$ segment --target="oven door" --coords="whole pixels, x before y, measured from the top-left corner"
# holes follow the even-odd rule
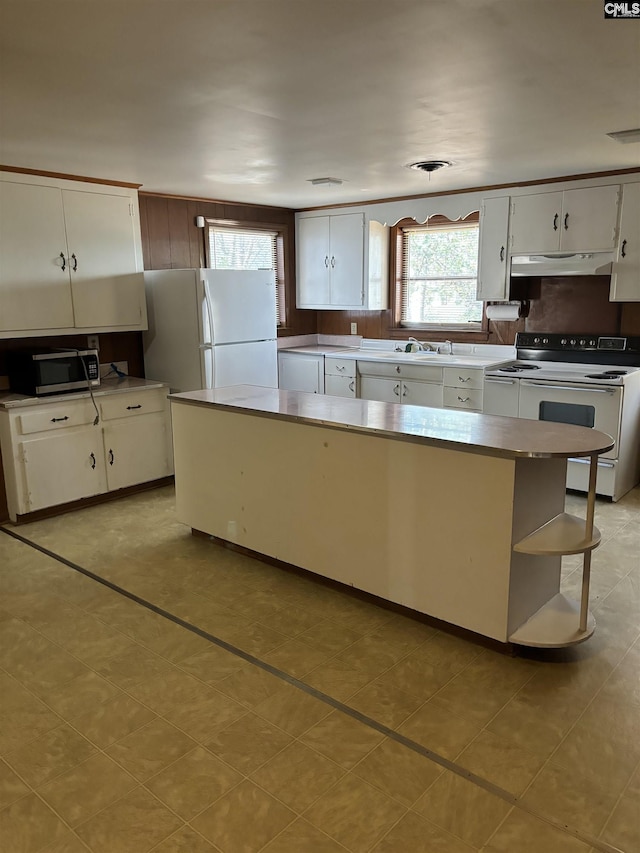
[[[616,443],[612,449],[601,456],[608,458],[617,458],[618,453],[617,449],[622,401],[622,386],[606,387],[560,382],[556,383],[539,380],[520,380],[519,417],[583,426],[592,428],[610,435]]]

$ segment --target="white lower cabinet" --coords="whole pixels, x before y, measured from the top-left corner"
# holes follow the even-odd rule
[[[350,359],[344,359],[337,357],[329,356],[325,356],[324,362],[325,378],[324,376],[325,388],[325,394],[329,395],[354,398],[358,396],[357,391],[356,360]]]
[[[16,513],[21,514],[99,494],[108,491],[100,430],[91,426],[78,428],[72,428],[53,433],[45,433],[18,443],[19,489]]]
[[[445,367],[443,373],[443,380],[444,384],[443,395],[443,407],[483,412],[483,395],[484,371],[479,369],[465,368]]]
[[[443,404],[442,368],[420,367],[409,365],[399,365],[377,362],[358,362],[359,386],[359,397],[365,399],[418,405],[441,408]]]
[[[280,352],[278,356],[278,385],[279,389],[324,394],[324,356],[319,354]]]
[[[44,401],[35,405],[13,406],[0,410],[0,443],[7,490],[7,499],[10,518],[14,521],[21,515],[168,476],[172,473],[173,465],[166,388],[154,388],[116,392],[111,395],[99,395],[97,399],[101,414],[101,422],[94,424],[96,412],[90,400],[84,399]]]

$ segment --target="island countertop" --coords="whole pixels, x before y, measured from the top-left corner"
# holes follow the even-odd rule
[[[509,458],[585,457],[606,452],[614,446],[613,439],[607,434],[585,427],[453,410],[314,394],[244,385],[238,385],[212,390],[204,390],[170,395],[171,402],[247,413],[252,415],[367,434],[383,435],[394,439],[442,446],[460,451]]]

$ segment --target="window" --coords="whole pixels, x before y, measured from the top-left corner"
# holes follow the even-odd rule
[[[245,223],[217,222],[208,221],[207,266],[214,269],[273,270],[276,296],[276,318],[278,326],[284,325],[284,291],[283,232],[268,225],[249,225]]]
[[[464,220],[453,222],[441,217],[433,217],[424,225],[402,223],[396,226],[396,325],[414,328],[430,328],[478,330],[482,327],[483,303],[476,299],[479,230],[477,213]]]

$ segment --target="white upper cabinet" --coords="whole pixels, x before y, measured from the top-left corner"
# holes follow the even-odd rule
[[[52,187],[32,186],[16,183],[0,183],[0,333],[29,330],[35,328],[59,329],[74,326],[74,321],[67,261],[66,239],[60,190]]]
[[[510,253],[515,254],[555,252],[560,251],[579,252],[612,251],[616,245],[618,210],[620,185],[613,185],[518,196],[512,198],[510,228],[511,238]]]
[[[640,183],[631,183],[623,185],[620,220],[619,241],[612,274],[610,296],[611,301],[640,301]]]
[[[71,333],[78,331],[114,331],[139,330],[147,327],[142,268],[142,254],[136,191],[130,188],[93,184],[2,172],[0,176],[0,338]]]
[[[336,215],[300,216],[297,223],[297,253],[298,263],[297,286],[297,308],[342,309],[381,309],[388,306],[388,229],[377,222],[366,223],[362,212]]]
[[[135,230],[138,226],[129,197],[72,191],[63,191],[63,202],[70,262],[71,289],[76,327],[142,326],[145,303],[143,277],[137,269]]]
[[[509,271],[508,238],[510,199],[509,196],[483,199],[480,212],[477,299],[484,301],[494,301],[507,300],[509,296]]]

